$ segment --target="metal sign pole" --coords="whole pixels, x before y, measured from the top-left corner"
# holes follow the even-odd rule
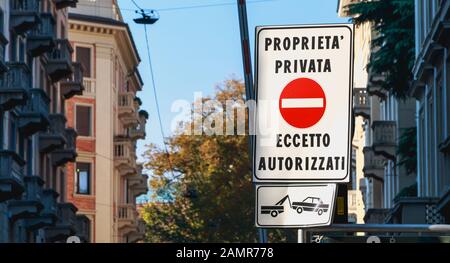
[[[239,19],[240,31],[242,52],[244,72],[244,76],[246,92],[246,100],[254,99],[253,78],[251,62],[250,51],[249,39],[248,26],[247,14],[246,5],[246,0],[237,0]]]
[[[251,62],[249,40],[248,25],[246,5],[246,0],[237,0],[240,30],[243,65],[246,96],[246,100],[250,100],[254,99],[253,78]],[[267,243],[267,238],[266,231],[262,228],[258,228],[259,236],[259,243]],[[252,154],[253,144],[250,138],[249,145],[249,157],[252,161]],[[249,122],[249,131],[251,126]]]

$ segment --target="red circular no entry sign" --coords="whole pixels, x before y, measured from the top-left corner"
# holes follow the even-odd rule
[[[314,80],[307,78],[299,78],[290,82],[282,91],[279,100],[279,110],[284,120],[292,126],[299,128],[309,128],[321,120],[326,108],[326,99],[325,94],[321,86]]]

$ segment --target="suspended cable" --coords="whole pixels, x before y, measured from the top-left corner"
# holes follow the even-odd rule
[[[190,9],[203,8],[212,7],[227,6],[236,5],[236,3],[234,2],[230,2],[228,3],[208,4],[201,5],[185,6],[179,7],[167,8],[157,9],[157,11],[162,11],[160,12],[166,11],[185,10]],[[252,1],[248,1],[247,3],[249,4],[265,2],[270,2],[277,1],[279,0],[256,0]]]
[[[162,137],[164,149],[167,156],[167,160],[169,165],[169,168],[173,178],[175,178],[175,176],[173,172],[173,167],[171,162],[169,153],[165,139],[166,137],[163,129],[162,120],[157,92],[156,88],[154,75],[152,63],[151,59],[151,55],[149,42],[147,30],[147,26],[148,25],[144,24],[144,28],[145,34],[147,53],[148,57],[149,69],[152,81],[153,92],[155,101],[155,105],[157,110],[157,115],[159,123],[160,128],[160,132]]]
[[[134,5],[140,10],[142,10],[142,8],[138,5],[137,4],[135,1],[136,0],[131,0]]]
[[[154,9],[157,11],[165,12],[166,11],[170,11],[185,10],[212,7],[229,6],[237,4],[234,2],[228,2],[226,3],[200,5],[184,6],[168,8]],[[77,6],[84,6],[94,8],[112,9],[111,8],[111,6],[94,5],[96,6],[86,4],[78,3]],[[281,1],[279,0],[255,0],[253,1],[248,1],[247,4],[252,4],[268,2]],[[136,9],[124,8],[118,7],[121,11],[134,12],[136,12]],[[149,9],[143,9],[139,7],[135,2],[134,4],[138,10],[147,10]]]

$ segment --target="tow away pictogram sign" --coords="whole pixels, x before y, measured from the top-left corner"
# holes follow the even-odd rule
[[[331,24],[329,25],[281,26],[257,27],[256,60],[256,95],[257,105],[254,142],[253,167],[255,182],[349,182],[351,155],[351,138],[353,63],[353,24]]]
[[[302,227],[325,226],[331,224],[334,205],[334,200],[336,192],[336,184],[315,184],[303,185],[294,184],[290,185],[261,185],[257,186],[256,226],[263,227]]]

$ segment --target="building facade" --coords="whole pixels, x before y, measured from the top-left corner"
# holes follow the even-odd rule
[[[354,187],[361,192],[365,211],[363,221],[367,223],[376,223],[393,222],[399,212],[397,200],[405,188],[415,187],[416,175],[408,173],[403,166],[397,165],[399,158],[397,151],[401,135],[408,129],[414,129],[416,125],[415,116],[415,103],[412,98],[398,99],[389,92],[381,88],[385,76],[375,74],[369,70],[368,65],[372,54],[380,48],[373,45],[372,40],[378,37],[371,23],[365,23],[356,27],[355,32],[354,90],[354,100],[355,130],[353,142],[356,158],[356,178]],[[339,5],[340,13],[345,15],[345,6],[358,1],[340,0]],[[349,191],[349,203],[351,199],[352,191]]]
[[[450,38],[450,1],[438,0],[415,0],[415,30],[416,56],[413,71],[414,79],[409,93],[416,98],[417,132],[417,197],[415,202],[420,203],[428,218],[434,222],[450,222],[450,131],[450,58],[449,54]]]
[[[140,59],[128,26],[123,20],[116,1],[97,1],[79,0],[77,8],[70,9],[68,30],[70,42],[74,48],[74,60],[80,63],[83,69],[84,84],[85,92],[80,96],[76,96],[68,101],[65,106],[68,123],[78,130],[77,146],[78,156],[75,163],[68,165],[67,198],[77,206],[80,213],[89,218],[92,234],[90,238],[92,242],[135,242],[143,238],[145,225],[138,215],[136,208],[136,197],[147,192],[147,177],[142,174],[142,165],[136,163],[136,140],[145,138],[145,127],[148,116],[146,112],[139,110],[142,101],[135,94],[142,89],[143,83],[137,68]]]
[[[360,99],[364,99],[360,95],[367,83],[368,73],[367,75],[366,67],[370,53],[370,45],[371,29],[370,24],[366,23],[355,27],[354,35],[355,39],[354,44],[354,97],[353,101],[354,109],[353,124],[352,157],[351,178],[350,183],[347,188],[348,190],[347,198],[348,204],[348,219],[349,223],[356,223],[360,224],[364,222],[365,209],[364,208],[364,190],[365,182],[363,170],[364,160],[363,150],[365,145],[365,133],[363,127],[367,113],[363,111],[358,111],[357,107],[361,104]],[[352,2],[351,0],[340,0],[338,3],[338,17],[348,17],[349,15],[346,11],[346,6]]]
[[[87,241],[89,230],[87,217],[77,214],[77,208],[66,198],[67,164],[74,162],[77,154],[75,147],[77,132],[65,119],[65,106],[67,99],[83,91],[77,65],[71,58],[73,49],[67,38],[68,34],[68,6],[76,7],[77,0],[0,0],[0,179],[0,242],[65,242],[69,236],[78,235],[82,241]]]

